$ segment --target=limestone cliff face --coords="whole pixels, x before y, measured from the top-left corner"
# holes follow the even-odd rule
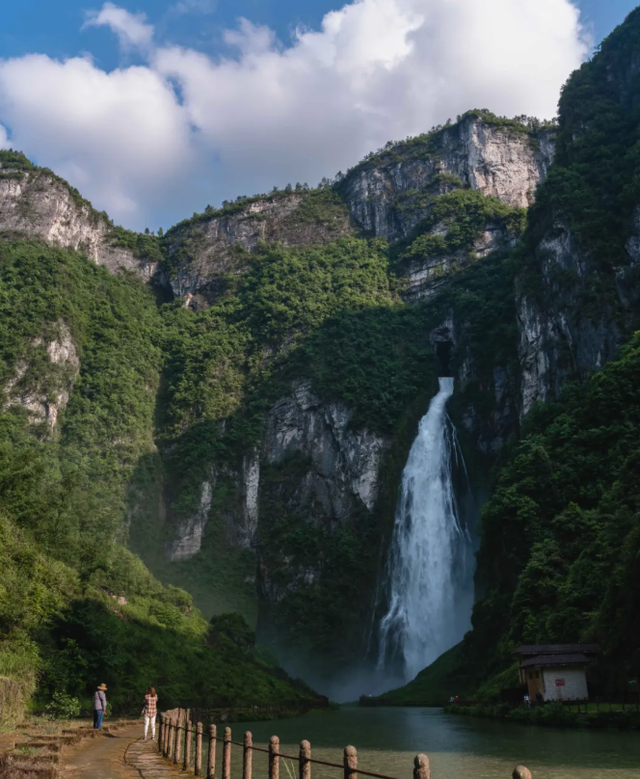
[[[357,503],[363,504],[368,510],[372,510],[378,494],[380,463],[390,442],[365,429],[351,429],[349,425],[353,413],[345,404],[322,401],[314,393],[309,382],[301,381],[293,385],[291,395],[283,398],[273,406],[268,416],[263,447],[265,462],[276,466],[292,456],[302,456],[308,464],[296,487],[295,498],[299,508],[317,521],[342,521],[349,515]]]
[[[243,457],[240,467],[236,469],[228,465],[222,466],[212,466],[209,470],[209,478],[201,484],[198,509],[191,515],[179,523],[174,532],[174,539],[168,544],[167,555],[171,561],[189,560],[200,552],[210,513],[214,494],[217,488],[234,494],[235,500],[229,501],[227,509],[222,512],[223,516],[226,542],[233,547],[248,548],[253,546],[257,529],[259,507],[258,494],[260,479],[260,460],[257,452],[253,451]]]
[[[106,216],[97,212],[65,183],[45,170],[35,168],[24,171],[16,171],[0,160],[0,232],[25,236],[80,251],[85,254],[98,265],[103,265],[112,273],[124,270],[133,272],[148,281],[155,273],[157,264],[136,258],[131,250],[114,245],[113,229]]]
[[[60,412],[66,408],[72,388],[80,369],[80,363],[75,344],[66,323],[60,320],[53,326],[53,330],[48,336],[35,339],[30,343],[25,357],[18,362],[12,375],[2,388],[4,396],[4,407],[20,406],[25,409],[32,424],[46,423],[51,429],[55,429]],[[33,372],[32,364],[36,360],[40,367]],[[42,365],[48,366],[44,370]]]
[[[168,555],[171,560],[189,559],[199,552],[209,516],[213,496],[222,476],[228,480],[224,488],[228,491],[230,481],[237,499],[227,502],[230,507],[225,518],[227,540],[234,546],[249,547],[254,545],[260,511],[261,498],[269,487],[261,479],[261,469],[270,466],[276,469],[294,457],[303,460],[305,465],[293,484],[288,484],[289,501],[311,521],[329,524],[344,521],[358,505],[370,511],[375,507],[380,481],[380,465],[390,442],[369,431],[350,429],[352,412],[345,404],[321,401],[312,390],[308,381],[293,384],[291,394],[280,399],[267,414],[264,436],[259,449],[247,453],[238,467],[211,468],[210,476],[201,486],[198,510],[176,528],[175,539],[169,546]]]
[[[381,465],[391,442],[366,429],[351,429],[352,411],[342,403],[322,401],[313,391],[308,380],[293,383],[291,394],[280,399],[271,409],[268,415],[263,445],[265,468],[270,466],[271,478],[261,486],[261,501],[287,505],[287,510],[330,533],[358,511],[372,512],[376,504],[382,480]],[[322,560],[296,564],[293,559],[288,561],[286,579],[272,576],[267,557],[274,550],[266,550],[266,555],[259,553],[259,584],[262,601],[275,605],[303,584],[316,586],[320,581]],[[287,467],[292,461],[298,464],[292,469]]]
[[[248,253],[262,242],[279,242],[289,246],[321,244],[333,241],[352,232],[348,212],[336,202],[323,203],[320,208],[314,207],[323,197],[323,193],[294,192],[277,194],[248,200],[246,204],[235,205],[179,224],[168,233],[164,243],[169,263],[176,270],[168,275],[167,281],[176,297],[190,297],[194,304],[210,302],[224,292],[232,278],[243,273],[249,259]],[[334,200],[332,193],[326,192],[324,199]]]
[[[496,222],[487,222],[482,230],[475,239],[471,251],[461,250],[444,255],[427,256],[418,260],[412,260],[403,272],[407,282],[402,293],[403,298],[409,302],[414,302],[418,299],[434,295],[452,274],[468,266],[472,261],[485,257],[492,252],[501,249],[514,247],[516,240],[504,224]],[[440,225],[433,230],[432,234],[447,234],[447,225]]]
[[[400,144],[378,160],[362,163],[349,173],[340,185],[341,192],[357,225],[368,234],[396,240],[407,237],[429,210],[428,198],[420,197],[426,193],[436,196],[450,190],[455,178],[459,185],[477,190],[488,196],[497,197],[510,206],[527,207],[532,203],[536,186],[545,176],[553,158],[555,144],[553,131],[540,131],[535,136],[510,126],[495,126],[478,117],[470,116],[445,129],[426,147]]]
[[[567,226],[559,220],[546,234],[537,247],[535,262],[538,290],[527,290],[525,278],[521,281],[518,302],[519,356],[521,371],[520,414],[524,416],[535,401],[555,400],[567,377],[585,377],[597,370],[614,357],[620,345],[625,327],[631,320],[640,295],[640,290],[634,281],[640,261],[640,209],[636,212],[635,231],[625,242],[629,263],[613,269],[615,278],[611,297],[600,296],[590,306],[584,305],[595,282],[602,287],[607,280],[597,281],[601,273],[594,260],[579,244]]]

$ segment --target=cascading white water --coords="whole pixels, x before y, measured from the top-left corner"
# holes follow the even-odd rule
[[[454,378],[439,378],[439,391],[431,402],[427,413],[421,420],[418,434],[412,446],[403,475],[386,575],[388,610],[379,625],[379,649],[378,670],[396,681],[407,682],[445,651],[460,641],[469,628],[473,597],[473,547],[465,520],[460,516],[454,486],[454,467],[461,466],[466,489],[468,484],[454,429],[446,413],[446,404],[453,392]]]

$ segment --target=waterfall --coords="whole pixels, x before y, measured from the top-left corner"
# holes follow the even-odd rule
[[[473,549],[467,523],[456,496],[469,494],[469,483],[453,426],[446,412],[446,404],[453,392],[454,378],[439,378],[439,390],[421,421],[403,473],[385,581],[388,610],[379,625],[378,671],[396,682],[406,683],[445,651],[460,641],[469,628],[473,597]]]

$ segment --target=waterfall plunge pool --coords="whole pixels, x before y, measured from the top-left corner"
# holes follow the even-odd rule
[[[640,774],[640,739],[637,732],[570,730],[535,727],[501,721],[449,715],[437,708],[364,708],[345,706],[335,712],[317,712],[296,718],[255,723],[240,723],[232,725],[233,739],[241,742],[244,731],[251,730],[255,746],[266,746],[271,735],[279,735],[282,753],[297,755],[301,739],[311,742],[312,757],[342,763],[342,749],[350,743],[358,749],[358,763],[361,768],[404,779],[412,779],[413,757],[419,752],[425,752],[430,758],[432,779],[510,779],[514,767],[522,763],[532,771],[533,779],[582,779],[586,776],[596,776],[600,779],[637,779]],[[267,756],[254,751],[253,776],[257,779],[267,778]],[[311,779],[342,779],[342,771],[313,765]],[[232,754],[232,779],[241,779],[242,751],[234,746]],[[287,760],[280,768],[280,779],[297,778],[297,764]]]

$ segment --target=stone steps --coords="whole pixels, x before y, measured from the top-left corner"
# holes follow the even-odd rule
[[[0,767],[0,779],[56,779],[58,775],[58,766],[63,750],[83,740],[100,737],[101,731],[96,730],[90,725],[83,725],[76,728],[65,728],[58,734],[43,734],[32,728],[25,728],[20,733],[20,737],[27,740],[16,741],[5,756]],[[140,719],[134,720],[118,720],[110,723],[102,728],[102,733],[109,734],[135,724],[140,724]]]

